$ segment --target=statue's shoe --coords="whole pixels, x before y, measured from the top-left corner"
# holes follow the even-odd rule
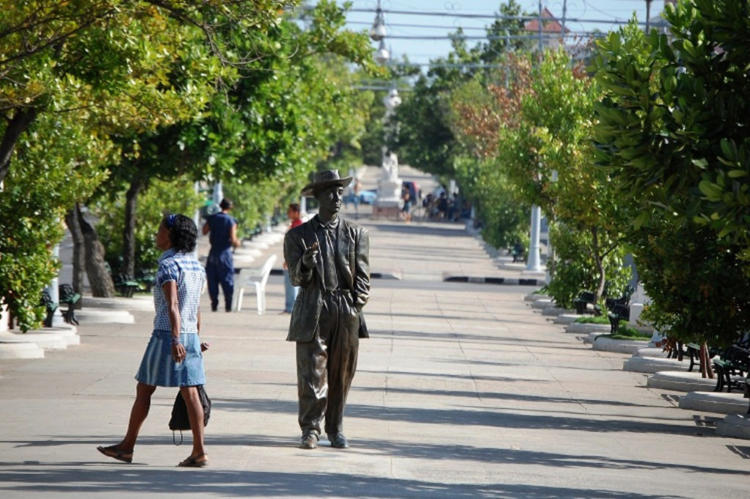
[[[346,437],[341,433],[337,433],[335,434],[328,434],[328,438],[332,448],[349,448],[348,443]]]
[[[300,448],[307,449],[313,449],[317,448],[318,438],[317,434],[310,432],[311,433],[306,433],[302,435],[300,444]]]

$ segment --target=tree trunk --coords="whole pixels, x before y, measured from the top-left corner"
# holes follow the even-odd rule
[[[83,235],[86,253],[85,266],[93,297],[112,297],[115,293],[114,284],[104,258],[104,248],[99,240],[95,229],[84,217],[80,210],[80,206],[76,206],[79,224]]]
[[[131,183],[126,195],[125,213],[125,217],[123,233],[123,265],[122,272],[131,278],[135,277],[135,248],[136,244],[135,237],[136,212],[138,195],[144,189],[145,184],[140,177],[132,178]]]
[[[71,233],[73,241],[73,263],[72,286],[76,293],[83,294],[83,274],[86,260],[85,255],[84,238],[78,218],[78,203],[76,206],[68,211],[65,216],[66,225]]]
[[[595,294],[595,298],[597,302],[601,299],[604,291],[606,280],[606,276],[603,262],[603,258],[601,255],[600,247],[598,239],[598,232],[596,227],[591,228],[593,245],[593,255],[598,273],[599,277],[599,282]]]
[[[700,366],[701,374],[702,378],[708,378],[713,379],[714,375],[709,356],[707,344],[705,342],[701,345],[699,354],[700,358]]]
[[[15,113],[8,123],[4,134],[0,143],[0,182],[1,184],[9,172],[12,154],[15,146],[21,134],[27,130],[38,114],[37,108],[32,107],[30,108],[24,108],[16,109]]]

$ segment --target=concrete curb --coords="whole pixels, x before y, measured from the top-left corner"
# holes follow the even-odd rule
[[[370,277],[372,279],[397,280],[402,280],[402,274],[397,271],[387,271],[385,272],[371,272]],[[271,269],[271,275],[283,275],[283,269],[279,268]]]
[[[48,333],[41,333],[33,331],[25,333],[4,333],[0,335],[0,341],[11,343],[32,343],[45,350],[62,350],[67,348],[68,342],[64,339],[62,334]]]
[[[542,310],[542,315],[551,317],[556,318],[562,315],[568,315],[571,311],[567,309],[562,308],[555,306],[551,307],[548,307]]]
[[[704,412],[709,412],[729,414],[745,414],[748,410],[749,402],[741,393],[706,392],[696,391],[698,392],[690,392],[680,398],[679,403],[679,407],[683,409],[696,410]]]
[[[578,323],[574,322],[565,327],[565,333],[583,334],[587,334],[597,332],[609,333],[611,331],[611,327],[606,324],[582,323]]]
[[[67,346],[76,345],[80,345],[80,337],[77,333],[77,328],[72,325],[64,324],[59,326],[55,326],[48,328],[44,328],[37,330],[29,331],[29,333],[44,335],[53,335],[58,336],[65,342]]]
[[[528,303],[532,309],[541,310],[549,308],[553,308],[557,306],[554,303],[553,299],[541,299],[536,301]]]
[[[44,358],[44,349],[35,343],[24,341],[7,341],[0,338],[0,360],[23,359],[31,359]]]
[[[542,279],[507,278],[501,277],[485,277],[463,276],[443,276],[443,282],[463,282],[484,284],[505,285],[539,286],[544,285],[545,281]]]
[[[76,312],[77,319],[82,323],[106,323],[133,324],[135,321],[134,316],[129,312],[124,310],[108,309],[86,308]],[[150,310],[153,310],[153,303],[152,305]]]
[[[611,334],[607,331],[608,332],[599,331],[591,332],[582,337],[580,337],[585,344],[591,344],[593,345],[597,338],[604,336],[608,336]]]
[[[716,379],[701,378],[700,373],[694,372],[668,371],[660,371],[647,378],[647,386],[651,388],[658,388],[670,390],[687,392],[698,391],[712,391],[716,385]]]
[[[532,302],[543,299],[551,299],[551,296],[539,293],[530,293],[524,297],[524,301],[527,302]]]
[[[593,349],[599,351],[604,351],[616,353],[635,354],[639,349],[649,346],[647,341],[634,340],[612,339],[605,335],[601,335],[593,341]]]
[[[746,415],[732,414],[725,417],[724,421],[719,421],[717,425],[717,433],[722,436],[746,439],[750,439],[750,416]]]
[[[643,348],[639,350],[636,354],[637,356],[657,358],[662,358],[667,359],[667,353],[662,348],[656,347],[646,347],[648,348]]]
[[[147,311],[153,311],[153,298],[151,294],[138,296],[130,298],[120,297],[102,298],[85,295],[82,299],[82,308],[76,311],[77,314],[82,311],[90,308],[96,310],[124,310]]]
[[[578,318],[583,317],[592,317],[589,315],[580,315],[573,313],[563,313],[554,318],[553,322],[557,324],[568,325],[574,323]]]
[[[623,370],[626,371],[648,373],[652,374],[658,372],[668,370],[682,370],[687,371],[690,362],[681,362],[676,359],[671,359],[655,357],[641,356],[636,353],[633,357],[625,361],[623,365]]]

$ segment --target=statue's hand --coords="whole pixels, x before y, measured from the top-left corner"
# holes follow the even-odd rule
[[[315,261],[319,252],[319,246],[316,240],[309,248],[305,247],[304,240],[303,242],[304,252],[302,256],[302,262],[304,267],[310,269],[315,268]]]

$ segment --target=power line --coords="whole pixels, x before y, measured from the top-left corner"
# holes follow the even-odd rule
[[[389,23],[385,24],[389,27],[421,28],[442,29],[453,29],[457,30],[459,29],[467,31],[470,30],[480,30],[485,31],[489,28],[485,27],[471,27],[459,26],[437,25],[410,24],[398,23]],[[358,21],[347,21],[347,24],[354,25],[365,25],[370,26],[373,24],[370,22]]]
[[[458,26],[436,25],[430,25],[387,23],[387,27],[418,28],[451,29],[469,31],[467,30],[483,31],[487,32],[490,28],[486,26],[484,27],[468,27]],[[586,31],[570,31],[570,29],[565,36],[574,36],[578,35],[583,36],[595,36],[604,32]],[[485,39],[489,37],[493,37],[504,38],[504,35],[489,35],[481,37],[473,37],[462,35],[452,35],[460,38],[475,39]],[[348,21],[347,24],[354,25],[365,25],[369,26],[373,23],[366,22]],[[398,38],[394,35],[386,35],[385,38]],[[421,37],[413,39],[422,39]],[[427,37],[431,35],[423,35]]]
[[[535,40],[539,39],[540,35],[507,35],[467,36],[445,35],[386,35],[385,38],[390,39],[423,40],[435,40],[452,39],[457,38],[461,40],[518,40],[528,39]],[[597,37],[606,36],[606,33],[588,32],[581,32],[579,33],[568,33],[564,35],[556,33],[553,34],[545,33],[541,35],[542,38],[551,39],[558,39],[564,37],[576,37],[581,36]]]
[[[475,14],[452,12],[428,11],[408,11],[400,10],[382,9],[383,14],[391,14],[442,17],[466,18],[479,19],[506,20],[526,21],[539,20],[541,16],[508,16],[496,14]],[[566,22],[581,23],[606,24],[625,25],[630,23],[630,21],[607,19],[566,18]],[[376,12],[376,9],[360,8],[348,9],[348,12],[360,12],[365,13]],[[541,18],[543,22],[558,21],[559,23],[562,19],[552,16]],[[637,25],[645,26],[647,22],[636,22]],[[663,23],[651,23],[655,26],[665,24]]]

